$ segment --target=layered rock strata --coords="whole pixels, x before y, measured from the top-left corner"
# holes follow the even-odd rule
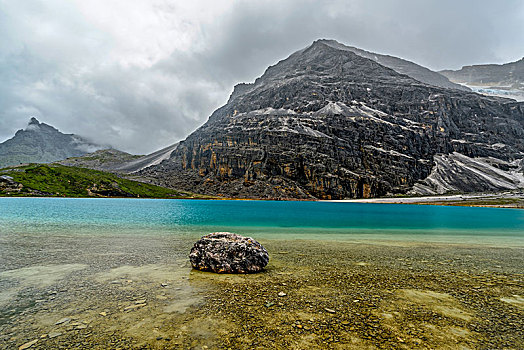
[[[214,112],[205,124],[180,143],[169,159],[147,169],[143,174],[154,178],[160,184],[208,194],[253,198],[311,198],[332,199],[374,197],[419,191],[437,193],[443,189],[423,181],[434,173],[441,156],[459,154],[471,159],[493,159],[492,166],[503,171],[515,171],[504,164],[518,164],[524,158],[524,104],[506,99],[483,96],[472,92],[429,85],[333,44],[332,41],[320,40],[266,70],[253,84],[237,84],[227,104]],[[454,189],[460,191],[476,190],[466,173],[455,170]]]

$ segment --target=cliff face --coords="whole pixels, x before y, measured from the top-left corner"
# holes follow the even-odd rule
[[[524,156],[524,105],[504,99],[484,97],[474,93],[432,86],[397,72],[374,61],[321,40],[271,67],[252,84],[242,84],[236,87],[227,104],[213,113],[207,123],[190,135],[172,154],[170,159],[146,170],[146,175],[156,178],[159,183],[204,193],[243,197],[280,198],[322,198],[326,199],[371,197],[406,192],[414,189],[414,185],[430,176],[435,165],[434,157],[455,152],[470,157],[490,157],[511,164]],[[439,193],[437,188],[425,183],[420,188]],[[466,178],[464,187],[458,190],[467,191],[468,182]]]

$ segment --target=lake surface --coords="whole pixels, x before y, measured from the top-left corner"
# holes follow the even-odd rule
[[[524,211],[515,209],[481,208],[390,204],[314,202],[182,200],[29,198],[0,198],[0,234],[14,233],[111,234],[130,234],[198,236],[215,231],[230,231],[242,234],[254,234],[257,238],[280,239],[311,239],[332,240],[375,239],[425,241],[423,242],[492,243],[514,246],[524,246]]]
[[[236,349],[415,348],[500,348],[523,349],[522,297],[524,289],[524,210],[361,203],[110,199],[0,198],[0,349],[15,349],[33,344],[32,349],[127,349],[232,348]],[[253,275],[220,275],[193,270],[187,256],[196,239],[205,233],[225,230],[256,237],[270,253],[270,260],[265,272]]]

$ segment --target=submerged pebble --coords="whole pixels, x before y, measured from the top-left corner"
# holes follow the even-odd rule
[[[19,346],[19,348],[17,349],[22,350],[27,349],[31,347],[38,342],[38,339],[36,339]]]
[[[54,324],[57,325],[64,324],[69,322],[72,319],[68,318],[63,318],[59,320]]]

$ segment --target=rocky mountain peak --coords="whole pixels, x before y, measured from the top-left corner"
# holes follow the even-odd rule
[[[239,97],[250,93],[259,88],[270,85],[274,83],[281,84],[287,81],[300,79],[301,76],[324,72],[338,68],[345,63],[354,59],[359,60],[357,56],[350,53],[339,50],[333,42],[338,44],[335,40],[320,39],[315,41],[309,46],[292,54],[287,58],[280,61],[276,64],[268,67],[262,76],[256,79],[254,83],[241,83],[236,85],[233,92],[230,97],[229,102]],[[356,63],[364,65],[370,63],[361,61]]]
[[[169,159],[147,169],[144,174],[156,179],[161,184],[203,193],[228,195],[235,197],[292,198],[322,198],[327,199],[384,196],[388,194],[405,193],[412,190],[428,193],[452,190],[488,190],[521,187],[520,166],[524,152],[524,104],[513,103],[506,99],[490,98],[455,88],[447,79],[428,69],[398,58],[370,53],[324,39],[318,40],[268,68],[254,83],[237,85],[228,103],[214,112],[206,123],[180,143]],[[469,176],[481,172],[481,176]]]
[[[64,134],[52,126],[41,122],[36,117],[31,117],[26,128],[18,130],[12,138],[4,142],[0,143],[0,167],[15,165],[22,163],[44,163],[56,161],[71,157],[80,156],[106,147],[95,144],[79,136],[72,134]]]
[[[28,125],[39,125],[40,123],[36,117],[31,117],[30,121],[29,121]]]
[[[53,134],[61,134],[61,132],[57,129],[52,126],[45,123],[40,122],[36,117],[31,117],[31,118],[26,128],[22,130],[20,130],[16,133],[27,132],[35,132]]]
[[[337,97],[331,95],[343,92],[335,85],[350,84],[357,90],[371,91],[376,84],[396,84],[401,81],[407,84],[418,85],[420,82],[406,75],[401,74],[372,60],[360,56],[349,50],[343,50],[339,48],[341,44],[331,40],[317,40],[307,47],[294,53],[287,58],[267,68],[263,75],[250,84],[241,84],[236,86],[228,102],[237,112],[253,109],[260,109],[269,107],[296,110],[304,110],[303,101],[311,101],[307,109],[313,111],[324,107],[327,101],[336,101]],[[280,89],[280,95],[266,96],[276,89]]]
[[[387,70],[387,67],[375,65],[375,62],[365,59],[348,50],[342,50],[339,43],[333,40],[328,40],[322,39],[314,42],[306,48],[298,51],[291,55],[286,59],[279,62],[275,65],[268,68],[264,74],[258,80],[262,81],[272,78],[288,77],[293,74],[321,74],[327,70],[331,71],[342,70],[342,73],[352,74],[353,70],[349,68],[366,67],[371,67],[375,69]]]
[[[325,80],[342,79],[355,82],[360,81],[368,83],[389,81],[393,83],[400,81],[412,84],[426,84],[434,86],[465,91],[470,91],[470,89],[461,85],[450,82],[445,76],[409,61],[392,56],[369,52],[355,47],[347,46],[332,39],[318,39],[309,46],[292,54],[287,58],[267,68],[263,75],[256,79],[254,83],[243,83],[236,85],[228,103],[241,96],[247,95],[252,92],[259,91],[262,86],[279,85],[298,80],[305,76],[309,79],[315,75],[321,77]]]

